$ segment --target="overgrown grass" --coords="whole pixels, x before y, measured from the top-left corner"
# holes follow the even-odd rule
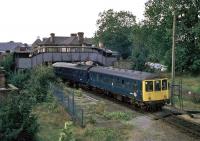
[[[200,76],[183,75],[181,76],[177,76],[176,78],[177,80],[181,80],[182,79],[183,88],[186,90],[190,91],[194,93],[196,93],[200,95]]]
[[[105,118],[109,119],[110,120],[122,120],[127,121],[131,119],[132,118],[132,114],[128,112],[125,112],[117,111],[115,112],[106,112],[103,114]]]
[[[39,131],[37,134],[37,137],[39,141],[58,141],[60,134],[64,126],[64,124],[65,122],[70,120],[70,118],[65,111],[65,109],[61,106],[54,102],[44,102],[46,103],[41,103],[36,106],[33,110],[33,114],[34,112],[38,117],[38,123],[40,124]]]
[[[182,80],[183,100],[183,108],[186,109],[195,110],[199,110],[200,108],[200,102],[199,104],[200,100],[200,76],[184,75],[176,75],[176,78],[175,79],[177,84],[179,84],[180,80]],[[179,102],[176,97],[175,99],[176,105],[178,108],[179,106]],[[170,78],[170,74],[168,74],[169,76]]]
[[[88,137],[89,140],[92,141],[122,141],[122,138],[120,133],[119,130],[114,129],[110,128],[90,128],[85,131],[85,136]]]

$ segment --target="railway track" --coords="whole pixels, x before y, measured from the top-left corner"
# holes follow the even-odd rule
[[[83,88],[84,91],[87,92],[91,93],[99,97],[103,98],[124,106],[128,108],[136,111],[142,114],[144,114],[155,120],[161,120],[173,126],[178,128],[179,129],[183,132],[193,136],[194,137],[198,139],[200,139],[200,124],[194,123],[186,120],[179,117],[177,116],[182,114],[184,113],[178,112],[173,111],[175,110],[171,110],[167,108],[163,108],[163,110],[162,111],[154,112],[148,112],[134,106],[128,103],[123,102],[112,97],[110,97],[101,93],[102,92],[88,90],[88,89]]]
[[[153,114],[155,120],[161,120],[171,125],[180,129],[181,131],[199,139],[200,139],[200,124],[189,121],[178,116],[179,115],[184,114],[186,113],[176,112],[173,110],[168,109],[164,108],[163,109],[159,114],[155,113],[152,113],[152,116]]]
[[[184,132],[193,136],[194,137],[195,135],[195,137],[200,139],[200,124],[196,124],[188,121],[176,116],[177,115],[173,115],[169,116],[165,118],[161,119],[168,123],[179,128],[184,131]]]

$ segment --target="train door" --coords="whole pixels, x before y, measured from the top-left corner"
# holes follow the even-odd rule
[[[143,101],[151,101],[153,93],[154,93],[154,84],[153,80],[147,80],[143,81]]]

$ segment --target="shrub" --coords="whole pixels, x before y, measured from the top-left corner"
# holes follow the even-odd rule
[[[97,114],[103,114],[105,110],[105,104],[102,100],[101,102],[97,103],[95,110]]]
[[[131,119],[132,115],[131,113],[125,112],[106,112],[102,115],[104,115],[104,117],[110,120],[112,119],[115,120],[126,120],[126,121]]]
[[[109,128],[91,128],[86,130],[84,135],[87,137],[88,137],[93,141],[121,141],[122,139],[121,135],[120,137],[121,133],[120,135],[119,131]]]
[[[35,135],[38,130],[37,131],[38,127],[37,119],[35,115],[31,113],[32,106],[29,97],[23,94],[23,93],[19,95],[17,93],[13,93],[9,95],[9,96],[0,106],[0,140],[3,141],[24,141],[28,140],[31,141],[35,140]]]
[[[65,127],[63,128],[59,138],[59,141],[75,141],[75,138],[73,132],[73,123],[70,121],[69,121],[65,123]]]
[[[10,73],[8,80],[8,82],[14,85],[20,89],[24,88],[27,84],[27,82],[30,76],[30,71],[19,71],[15,73]]]
[[[53,69],[50,67],[40,67],[42,66],[35,68],[31,73],[30,80],[26,88],[27,88],[30,93],[35,97],[37,103],[38,102],[42,102],[46,101],[47,97],[47,92],[49,88],[50,84],[50,82],[53,83],[57,81],[55,80],[57,80],[55,75],[54,74]]]
[[[0,62],[0,66],[4,68],[6,72],[7,77],[12,71],[14,67],[13,68],[14,63],[13,60],[13,56],[14,55],[10,54],[6,56],[3,61]]]
[[[80,88],[76,90],[75,91],[75,95],[79,97],[82,97],[82,89]]]

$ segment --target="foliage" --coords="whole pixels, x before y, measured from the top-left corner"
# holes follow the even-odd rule
[[[28,93],[32,93],[30,94],[35,97],[36,102],[42,102],[46,100],[50,82],[54,83],[54,82],[58,81],[57,80],[54,73],[52,68],[50,67],[45,67],[39,66],[41,67],[38,67],[32,70],[29,83],[28,82],[26,89],[30,92]]]
[[[7,76],[12,72],[14,64],[13,63],[13,55],[12,54],[8,54],[8,56],[7,54],[3,61],[0,62],[0,66],[2,66],[5,70]]]
[[[150,26],[148,27],[152,29],[151,36],[156,39],[156,43],[148,49],[151,50],[155,47],[158,48],[158,53],[161,52],[161,56],[165,58],[159,57],[157,59],[164,60],[170,70],[171,62],[170,60],[171,56],[171,50],[170,50],[172,42],[172,23],[173,15],[172,17],[173,7],[173,1],[175,5],[176,15],[176,47],[176,71],[181,72],[186,72],[199,73],[200,69],[200,55],[199,57],[200,49],[200,39],[199,35],[200,31],[200,14],[199,12],[200,8],[200,4],[198,0],[188,1],[175,0],[175,1],[169,0],[171,1],[155,0],[150,0],[146,3],[146,7],[145,14],[146,18],[145,25]]]
[[[117,51],[121,54],[123,58],[127,58],[130,54],[130,51],[132,43],[129,40],[130,31],[131,27],[135,25],[135,17],[132,13],[125,11],[116,12],[111,9],[108,10],[103,12],[99,14],[99,18],[97,21],[98,30],[97,31],[95,35],[95,39],[97,43],[99,42],[103,42],[103,43],[106,47],[107,48]]]
[[[133,49],[132,57],[130,58],[132,59],[134,63],[133,62],[132,67],[135,71],[136,70],[142,71],[146,69],[145,63],[147,62],[147,53],[145,48],[141,47],[140,48],[136,47]]]
[[[109,120],[113,119],[111,120],[125,120],[126,121],[131,119],[132,115],[131,113],[126,112],[122,112],[118,111],[120,112],[106,112],[103,114],[105,118],[109,119]]]
[[[5,68],[8,82],[13,84],[19,88],[19,93],[14,93],[8,94],[8,98],[0,104],[0,140],[5,141],[23,141],[28,140],[30,141],[35,140],[35,135],[38,130],[38,125],[36,116],[32,113],[32,109],[36,103],[45,101],[51,99],[49,92],[49,82],[57,82],[55,75],[54,77],[53,69],[49,67],[38,67],[30,71],[29,70],[13,72],[12,65],[13,64],[12,55],[8,55],[0,64]],[[53,103],[49,108],[55,110],[57,109]]]
[[[89,123],[94,124],[97,122],[96,119],[93,114],[90,114],[90,116],[89,114],[87,118]]]
[[[19,93],[13,93],[9,95],[9,96],[6,100],[1,103],[0,108],[0,140],[5,141],[24,141],[28,140],[31,141],[35,140],[35,132],[36,134],[38,128],[37,119],[34,114],[31,113],[32,106],[31,103],[31,99],[22,93],[18,94]]]
[[[60,135],[59,141],[75,141],[75,138],[73,134],[73,123],[69,121],[65,123],[65,126]]]
[[[99,102],[96,104],[95,111],[97,114],[103,114],[105,110],[105,102],[101,101],[102,102]]]
[[[89,137],[91,140],[98,141],[118,141],[122,140],[122,137],[121,137],[119,132],[116,130],[114,130],[110,128],[90,128],[92,129],[87,129],[85,133],[85,136]]]
[[[14,85],[20,89],[26,88],[24,87],[26,86],[30,76],[30,71],[26,70],[28,71],[23,71],[13,72],[15,73],[11,72],[8,79],[8,82]]]
[[[80,88],[76,90],[75,91],[75,95],[79,97],[82,97],[82,89]]]

